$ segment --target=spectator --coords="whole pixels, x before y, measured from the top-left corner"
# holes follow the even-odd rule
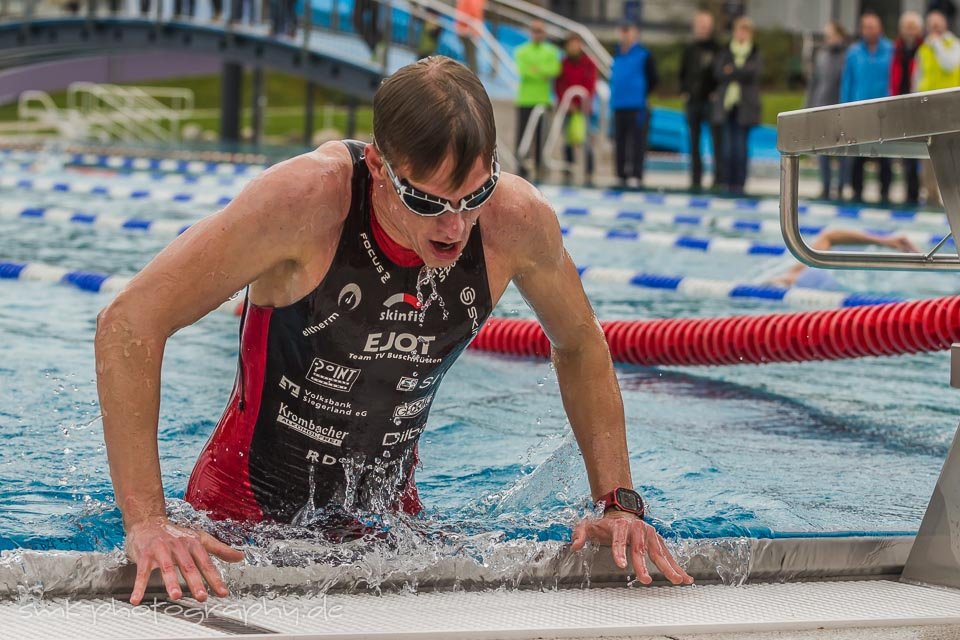
[[[535,20],[531,24],[531,40],[518,48],[515,53],[515,57],[519,80],[517,99],[518,115],[517,142],[518,152],[517,157],[520,168],[518,172],[521,177],[527,177],[523,154],[519,152],[521,141],[534,110],[539,106],[548,108],[552,105],[551,92],[552,81],[559,75],[561,68],[560,54],[556,47],[546,41],[546,30],[543,21]],[[536,121],[532,142],[535,168],[533,180],[538,180],[542,165],[542,132],[543,116]]]
[[[948,29],[945,15],[938,11],[931,11],[926,18],[927,37],[917,53],[918,61],[915,78],[917,91],[926,91],[950,88],[960,86],[960,42]],[[932,165],[929,161],[925,161],[923,168],[924,184],[927,206],[940,206],[940,195]]]
[[[846,54],[847,35],[842,25],[835,21],[831,21],[823,28],[824,44],[815,52],[805,104],[807,108],[836,104],[840,102],[840,92],[841,76]],[[820,199],[830,199],[833,169],[832,165],[834,160],[839,161],[840,169],[837,182],[836,198],[842,200],[848,165],[847,158],[835,159],[827,155],[820,155],[819,160],[822,189]]]
[[[899,35],[894,45],[894,53],[890,76],[890,95],[902,95],[910,93],[914,90],[915,69],[918,50],[923,42],[923,27],[921,15],[912,11],[902,13],[899,22]],[[905,204],[916,206],[919,201],[919,180],[918,163],[916,159],[905,158],[901,160],[903,172],[907,187]]]
[[[582,39],[577,33],[571,33],[565,43],[565,56],[561,65],[561,73],[556,77],[555,90],[558,102],[562,102],[568,90],[578,86],[590,94],[585,100],[578,96],[572,97],[564,125],[566,133],[565,158],[568,165],[565,177],[568,183],[571,179],[571,170],[574,160],[575,147],[582,147],[585,155],[585,179],[588,184],[592,182],[594,166],[594,156],[587,132],[594,98],[596,90],[597,68],[594,62],[584,53]]]
[[[383,37],[380,24],[380,3],[375,0],[355,0],[352,17],[353,28],[361,37],[367,45],[372,57],[376,59],[379,45]]]
[[[649,118],[647,100],[649,92],[655,89],[658,82],[658,76],[653,56],[639,41],[639,28],[634,22],[623,23],[619,29],[620,43],[613,61],[610,78],[611,99],[610,106],[613,111],[616,165],[616,169],[621,188],[629,186],[630,178],[637,184],[631,186],[642,187]]]
[[[433,55],[437,52],[441,32],[440,15],[434,8],[427,8],[425,12],[417,45],[417,54],[419,60]]]
[[[713,186],[719,185],[718,171],[719,167],[718,155],[721,145],[720,127],[713,124],[710,114],[710,99],[717,85],[713,71],[715,59],[721,47],[714,37],[714,17],[709,11],[698,11],[694,16],[692,24],[693,41],[684,48],[679,75],[679,85],[684,102],[689,135],[689,144],[691,163],[691,189],[698,192],[702,187],[701,133],[703,125],[707,124],[710,128],[713,157]]]
[[[890,72],[893,60],[893,46],[889,40],[883,36],[881,20],[876,13],[866,12],[860,17],[860,30],[861,40],[852,45],[848,50],[841,81],[841,102],[847,102],[879,98],[887,96],[890,88]],[[864,168],[867,158],[855,157],[852,164],[852,172],[853,200],[862,203],[863,197]],[[880,200],[885,203],[889,202],[889,190],[892,178],[890,158],[878,158],[880,178]]]
[[[748,137],[751,128],[759,123],[761,118],[761,102],[759,85],[762,63],[759,51],[753,41],[754,25],[749,17],[740,17],[734,22],[733,35],[729,46],[720,52],[715,62],[714,71],[718,83],[713,102],[713,122],[722,126],[720,188],[736,194],[743,193],[748,173]]]
[[[956,18],[957,8],[954,0],[928,0],[926,11],[928,15],[930,12],[937,11],[944,15],[947,22],[948,29],[952,27]]]
[[[477,52],[476,39],[479,35],[475,27],[466,20],[458,19],[455,26],[458,35],[463,45],[466,65],[475,73],[480,74],[477,60]],[[458,13],[479,23],[483,22],[485,10],[486,0],[457,0],[456,8]]]

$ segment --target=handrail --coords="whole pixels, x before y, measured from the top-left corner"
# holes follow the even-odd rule
[[[954,243],[960,240],[960,88],[955,88],[781,113],[778,117],[778,149],[781,154],[781,226],[785,243],[798,260],[812,266],[830,268],[960,271],[960,254],[946,255],[939,253],[945,242],[924,253],[849,251],[821,251],[808,246],[801,235],[799,219],[799,162],[801,154],[914,158],[930,157],[939,186]]]
[[[97,134],[99,138],[134,139],[145,142],[154,141],[169,142],[178,138],[180,121],[192,114],[194,99],[190,90],[147,87],[125,87],[84,82],[74,82],[67,89],[67,108],[60,110],[47,93],[40,91],[28,91],[21,94],[18,105],[18,116],[24,119],[35,119],[55,128],[65,137],[72,139],[89,138]],[[171,107],[157,99],[164,98],[171,100]],[[162,122],[169,122],[169,127],[163,127]]]
[[[526,126],[520,140],[518,147],[516,160],[517,164],[517,169],[520,169],[527,161],[531,146],[540,121],[544,116],[547,108],[543,105],[536,105],[532,110],[528,118]]]
[[[564,124],[571,105],[575,99],[579,98],[584,105],[590,101],[590,93],[582,86],[572,86],[564,93],[554,115],[548,135],[544,143],[543,153],[547,167],[554,169],[571,169],[570,163],[553,159],[552,155],[563,133]]]
[[[503,65],[509,71],[513,81],[511,84],[515,84],[519,77],[515,62],[503,46],[489,30],[484,22],[476,19],[439,0],[407,0],[412,15],[417,8],[424,9],[432,9],[443,15],[453,19],[454,23],[459,22],[465,22],[487,47],[498,63]],[[390,0],[376,0],[384,4],[392,5],[396,4]],[[420,11],[416,17],[425,18],[425,11]]]

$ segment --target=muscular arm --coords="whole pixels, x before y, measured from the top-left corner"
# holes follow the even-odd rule
[[[550,341],[564,406],[585,462],[592,495],[596,499],[617,486],[632,487],[627,450],[624,413],[620,392],[604,335],[585,294],[575,266],[564,248],[557,218],[544,200],[536,200],[528,224],[536,230],[537,239],[525,245],[524,264],[514,278],[514,282],[535,313]]]
[[[98,316],[95,344],[97,379],[109,465],[117,503],[122,512],[129,545],[131,532],[141,525],[165,527],[166,519],[157,438],[159,413],[161,365],[166,340],[181,328],[195,322],[247,285],[273,272],[295,269],[303,254],[301,238],[315,235],[304,233],[295,214],[297,202],[308,195],[305,191],[321,186],[306,186],[305,178],[317,160],[304,157],[292,160],[256,179],[224,210],[198,223],[161,251]],[[169,590],[176,580],[171,568],[163,573]]]
[[[518,199],[530,201],[518,210],[520,220],[513,254],[520,258],[513,280],[536,314],[550,341],[564,406],[584,459],[593,498],[598,498],[616,487],[632,487],[622,401],[611,358],[602,330],[590,306],[574,264],[564,248],[557,218],[547,202],[523,182],[528,192]],[[610,545],[615,562],[622,568],[627,567],[627,546],[638,579],[646,585],[652,581],[646,565],[647,554],[673,584],[690,584],[693,580],[679,566],[667,550],[662,538],[650,524],[622,512],[608,512],[602,519],[582,521],[574,530],[572,550],[580,550],[589,538]]]

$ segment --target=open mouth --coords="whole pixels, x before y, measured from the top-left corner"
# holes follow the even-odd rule
[[[431,240],[431,245],[438,254],[445,257],[451,256],[456,254],[459,244],[458,242],[446,243]]]

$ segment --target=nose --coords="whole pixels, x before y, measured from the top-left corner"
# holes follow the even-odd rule
[[[438,217],[438,229],[441,233],[445,241],[450,242],[459,240],[462,236],[465,227],[465,223],[462,214],[447,212]]]

